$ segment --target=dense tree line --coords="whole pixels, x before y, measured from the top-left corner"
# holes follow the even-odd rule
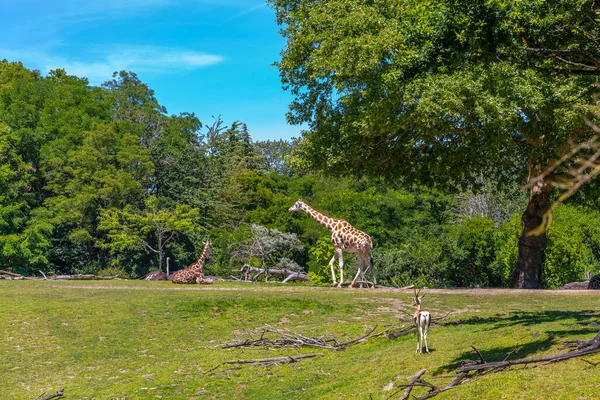
[[[55,69],[46,76],[5,60],[0,64],[0,268],[26,274],[49,273],[99,273],[136,277],[154,269],[165,269],[167,256],[172,270],[187,267],[202,250],[202,241],[209,236],[215,246],[206,272],[226,277],[243,262],[267,269],[279,266],[305,269],[317,284],[330,281],[327,264],[333,252],[329,239],[330,233],[305,214],[290,214],[286,210],[300,197],[324,213],[343,218],[373,236],[375,265],[379,282],[391,285],[417,284],[456,286],[508,286],[517,258],[521,225],[520,216],[527,204],[526,193],[481,174],[459,191],[421,186],[408,182],[393,184],[378,178],[328,177],[307,169],[298,155],[299,142],[274,141],[254,142],[245,123],[235,121],[228,124],[218,118],[204,126],[194,114],[169,115],[155,97],[153,91],[132,73],[120,72],[100,87],[89,86],[88,81]],[[600,231],[593,189],[576,199],[580,206],[569,205],[559,208],[550,231],[543,280],[545,286],[554,287],[600,269]],[[357,260],[347,256],[349,269],[356,268]]]

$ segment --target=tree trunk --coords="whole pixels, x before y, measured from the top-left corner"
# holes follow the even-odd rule
[[[551,202],[550,197],[552,190],[551,177],[546,177],[538,182],[530,188],[530,198],[526,209],[522,217],[523,227],[523,231],[520,239],[518,243],[518,257],[513,277],[513,287],[523,289],[537,289],[542,287],[541,280],[542,266],[545,259],[545,250],[547,243],[547,237],[545,229],[538,233],[532,234],[544,221],[544,214],[551,208]],[[541,174],[542,170],[539,166],[530,164],[528,181]]]
[[[163,233],[159,231],[158,233],[157,231],[158,250],[159,258],[159,271],[163,271],[163,264],[164,258],[163,245],[164,247],[163,238]]]

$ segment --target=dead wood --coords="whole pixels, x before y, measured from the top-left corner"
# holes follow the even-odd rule
[[[225,361],[215,366],[203,374],[206,375],[212,372],[222,365],[227,364],[244,364],[269,365],[291,363],[299,362],[299,360],[307,358],[311,358],[324,355],[320,353],[312,353],[310,354],[305,354],[289,356],[278,357],[272,358],[252,359],[242,360],[233,360]]]
[[[422,369],[414,375],[409,383],[406,387],[404,391],[403,395],[400,399],[400,400],[404,400],[408,399],[412,390],[413,386],[426,371],[426,369]],[[391,395],[388,399],[392,397]],[[395,395],[397,392],[393,394]]]
[[[155,281],[160,281],[158,280],[164,281],[169,280],[169,277],[165,272],[161,271],[152,271],[138,279],[142,280]]]
[[[6,275],[12,277],[23,277],[23,275],[4,270],[0,270],[0,275]]]
[[[479,361],[474,363],[469,363],[457,369],[458,372],[482,371],[487,370],[501,369],[515,365],[520,365],[536,363],[552,363],[562,361],[573,358],[580,357],[596,353],[600,353],[600,332],[594,339],[587,341],[580,341],[584,345],[578,350],[557,355],[537,357],[516,359],[517,360],[506,360],[495,362],[483,362]]]
[[[400,330],[400,331],[389,333],[388,336],[389,339],[394,339],[398,337],[403,336],[416,331],[417,330],[415,326],[413,325]]]
[[[587,290],[588,288],[589,280],[585,280],[587,281],[579,282],[572,282],[565,284],[562,286],[557,288],[557,290]]]
[[[408,399],[414,387],[425,387],[429,388],[429,393],[421,397],[414,396],[416,400],[424,400],[435,396],[440,393],[457,387],[468,377],[468,373],[462,373],[457,375],[454,380],[444,387],[439,387],[427,381],[422,378],[426,371],[425,369],[422,369],[413,376],[408,385],[401,385],[400,388],[404,390],[404,395],[399,399],[404,400]],[[394,392],[388,399],[396,395],[399,392]]]
[[[354,286],[355,288],[358,284],[362,289],[363,285],[365,285],[369,288],[373,288],[377,287],[373,282],[369,281],[357,280],[354,284],[356,284]],[[348,287],[352,284],[352,280],[346,280],[338,285],[341,287]]]
[[[220,348],[240,348],[263,347],[277,347],[281,348],[292,347],[298,348],[303,347],[312,347],[336,350],[344,350],[349,346],[365,340],[370,337],[375,336],[373,333],[377,327],[376,324],[370,331],[351,340],[340,342],[334,338],[329,338],[321,336],[316,336],[312,337],[303,335],[288,329],[278,329],[268,328],[257,331],[253,331],[247,332],[250,337],[247,339],[239,341],[235,343],[222,344]],[[273,334],[279,337],[272,338]]]
[[[91,274],[77,274],[75,275],[56,275],[48,277],[48,280],[117,280],[122,279],[117,276],[99,276]]]
[[[243,274],[241,281],[250,281],[252,282],[257,280],[257,278],[263,274],[267,273],[271,275],[279,276],[284,278],[282,283],[286,283],[289,281],[300,280],[305,281],[309,281],[310,277],[306,273],[302,272],[295,271],[287,269],[265,269],[253,267],[245,263],[239,270],[232,270],[232,272],[239,273]],[[251,274],[256,274],[254,276]]]
[[[42,398],[42,397],[45,393],[45,392],[40,395],[35,399],[38,400],[50,400],[56,398],[65,396],[64,395],[64,388],[63,388],[58,391],[52,394]]]
[[[478,356],[479,360],[463,362],[462,366],[456,369],[457,374],[454,380],[444,387],[439,387],[429,382],[422,378],[426,370],[421,370],[414,375],[408,384],[399,386],[400,389],[404,389],[404,394],[400,399],[408,399],[414,387],[425,387],[429,389],[429,393],[421,397],[415,397],[416,400],[424,400],[435,396],[440,393],[457,387],[474,377],[482,375],[489,372],[499,371],[512,366],[536,363],[552,363],[593,354],[600,353],[600,331],[596,336],[588,340],[584,340],[566,341],[568,347],[576,347],[577,350],[557,355],[516,359],[517,360],[507,360],[516,351],[516,347],[505,357],[503,361],[491,362],[486,362],[480,351],[475,346],[471,346]],[[581,360],[593,366],[597,366],[600,362],[595,362],[582,358]],[[399,393],[397,390],[390,398]]]

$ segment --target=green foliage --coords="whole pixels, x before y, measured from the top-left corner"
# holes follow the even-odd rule
[[[99,218],[98,230],[106,232],[107,240],[101,244],[102,248],[109,250],[112,257],[111,265],[122,265],[133,256],[146,249],[158,254],[158,269],[163,271],[165,254],[169,245],[181,234],[186,235],[198,232],[197,222],[199,218],[199,211],[183,204],[178,204],[174,209],[166,208],[159,208],[156,197],[150,197],[145,202],[145,206],[141,211],[129,206],[124,209],[111,208],[103,211]]]
[[[117,277],[123,279],[128,279],[131,277],[127,272],[127,271],[120,267],[116,266],[110,266],[110,267],[102,269],[97,272],[97,275],[103,277]]]
[[[569,282],[578,281],[583,281],[585,272],[596,273],[600,270],[600,264],[594,253],[600,247],[600,229],[596,222],[600,216],[599,212],[571,207],[560,207],[554,215],[552,224],[548,232],[549,247],[546,258],[543,278],[545,287],[555,288]]]
[[[494,275],[491,269],[495,258],[494,238],[495,232],[494,222],[486,218],[473,218],[453,225],[450,229],[449,237],[451,241],[452,253],[452,264],[447,273],[448,281],[451,286],[499,286],[502,282],[500,277]]]
[[[315,245],[310,248],[308,252],[309,256],[309,261],[307,262],[308,268],[308,274],[311,279],[311,283],[320,284],[332,283],[331,269],[328,265],[334,253],[335,248],[331,243],[329,237],[324,237],[316,241]],[[336,260],[334,267],[335,274],[338,274],[338,264]]]
[[[242,260],[261,266],[297,266],[307,271],[316,284],[330,283],[331,273],[328,265],[333,253],[329,232],[308,216],[286,212],[299,197],[323,212],[346,220],[372,237],[377,280],[386,285],[507,286],[517,258],[517,245],[522,226],[519,216],[527,200],[509,185],[524,174],[518,167],[526,158],[565,142],[580,125],[575,119],[583,98],[578,79],[549,80],[534,71],[492,61],[489,66],[470,54],[460,71],[444,56],[438,64],[435,44],[448,44],[434,34],[448,34],[440,16],[462,28],[448,38],[453,46],[471,36],[474,41],[463,44],[486,51],[481,34],[489,27],[471,25],[472,19],[455,19],[468,9],[484,16],[495,3],[473,7],[461,3],[459,9],[423,7],[419,2],[403,17],[399,32],[389,32],[385,12],[395,16],[404,6],[397,4],[363,4],[346,12],[340,1],[319,3],[313,11],[297,1],[289,33],[306,45],[323,33],[301,25],[300,8],[329,30],[334,14],[340,29],[350,29],[346,48],[326,37],[322,45],[336,51],[327,56],[318,49],[288,48],[280,67],[291,68],[289,55],[320,54],[310,61],[316,76],[338,66],[344,73],[320,79],[300,75],[294,84],[315,83],[317,92],[331,86],[333,97],[299,99],[307,104],[340,105],[329,113],[316,114],[310,134],[300,142],[269,141],[253,143],[247,125],[236,120],[228,126],[219,118],[205,128],[194,114],[167,115],[150,88],[132,72],[120,72],[101,87],[90,87],[88,82],[55,69],[45,77],[16,63],[0,62],[0,268],[23,273],[107,273],[118,267],[131,277],[164,267],[167,256],[174,271],[195,261],[207,236],[215,244],[206,265],[207,273],[228,277],[233,264]],[[568,205],[560,209],[551,231],[544,277],[547,288],[580,278],[584,270],[597,271],[600,263],[600,232],[595,227],[596,213]],[[354,168],[383,175],[409,173],[395,186],[378,178],[329,178],[307,170],[297,156],[308,149],[311,156],[349,172]],[[419,34],[396,49],[388,65],[374,63],[385,49],[412,25]],[[546,125],[528,126],[535,118],[523,119],[526,111],[543,117],[551,113],[552,133],[538,146],[536,141]],[[589,190],[576,199],[592,208],[597,203],[598,191]],[[345,272],[350,275],[357,266],[357,255],[345,254]],[[441,184],[436,188],[408,184],[409,180],[421,181],[424,175]],[[268,249],[238,259],[240,245]],[[484,164],[503,171],[500,177],[478,167]],[[395,115],[399,103],[411,103],[405,114]],[[470,183],[454,193],[443,188],[460,183]],[[447,131],[457,120],[466,125],[460,131]],[[509,10],[519,25],[528,22]],[[341,62],[347,57],[358,57],[355,63]],[[300,27],[308,36],[294,36]],[[417,73],[435,65],[430,74]]]

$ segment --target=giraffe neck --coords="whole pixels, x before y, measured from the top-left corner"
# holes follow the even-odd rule
[[[209,245],[207,242],[204,247],[202,252],[199,257],[195,265],[195,269],[200,270],[202,270],[205,258],[206,255],[208,250]]]
[[[335,219],[324,214],[304,203],[302,205],[302,209],[311,217],[332,232],[332,228],[334,225]]]

